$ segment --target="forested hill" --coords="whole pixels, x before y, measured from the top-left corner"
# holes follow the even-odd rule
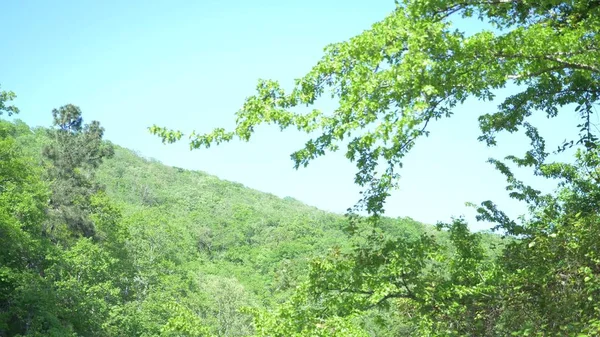
[[[19,121],[12,123],[1,121],[5,141],[14,140],[11,150],[30,169],[34,180],[44,182],[36,189],[43,195],[51,194],[49,207],[41,200],[39,207],[47,213],[31,225],[35,229],[30,233],[24,227],[16,232],[42,244],[43,249],[34,245],[25,255],[40,261],[38,266],[20,264],[20,259],[3,261],[11,268],[3,274],[13,276],[0,287],[1,307],[0,336],[41,333],[60,336],[69,333],[91,336],[121,336],[186,335],[242,336],[252,334],[252,317],[243,308],[272,309],[287,301],[299,285],[308,279],[311,259],[351,247],[347,220],[344,216],[321,211],[291,198],[281,198],[200,172],[171,167],[136,155],[133,151],[101,141],[112,152],[96,167],[65,167],[73,176],[52,173],[67,162],[74,166],[76,161],[69,159],[77,152],[84,158],[91,157],[94,149],[75,150],[70,138],[85,137],[85,127],[71,135],[61,133],[61,129],[31,128]],[[434,228],[409,219],[383,219],[380,223],[382,235],[417,239],[422,234],[435,232]],[[77,235],[80,220],[72,215],[78,212],[92,221],[93,235]],[[72,188],[80,183],[82,190],[97,184],[100,189],[88,198]],[[57,218],[58,226],[47,229],[54,210],[67,209]],[[62,155],[52,161],[47,148],[63,149]],[[364,318],[377,331],[385,325],[375,325],[375,318]],[[77,225],[60,230],[62,223],[72,221]],[[69,200],[75,200],[88,206],[76,208]],[[64,194],[63,205],[51,206]],[[84,177],[92,177],[93,182],[81,183]],[[18,194],[26,201],[29,194]],[[378,318],[386,322],[394,317]],[[3,252],[5,258],[15,253]]]
[[[397,0],[393,10],[365,30],[363,20],[371,14],[345,6],[346,19],[307,29],[301,23],[339,13],[339,6],[321,6],[320,1],[278,7],[277,12],[247,1],[250,21],[242,22],[238,5],[229,13],[224,7],[126,6],[115,11],[114,4],[87,6],[2,6],[7,12],[6,59],[0,81],[20,92],[0,89],[0,118],[17,118],[16,94],[31,103],[21,106],[26,116],[52,109],[52,124],[33,130],[24,123],[0,120],[0,337],[25,336],[116,336],[393,337],[600,336],[600,120],[600,0],[532,1]],[[201,173],[165,166],[106,141],[100,121],[87,120],[79,105],[98,111],[113,111],[103,116],[109,126],[128,114],[127,128],[145,128],[165,144],[187,140],[191,149],[204,149],[231,141],[249,141],[265,124],[307,135],[307,143],[289,155],[296,168],[339,150],[354,167],[353,182],[362,192],[346,216],[324,212],[291,199],[282,199]],[[420,154],[432,157],[444,152],[452,173],[470,193],[491,195],[489,200],[472,200],[477,220],[491,224],[496,234],[472,233],[465,219],[459,218],[433,226],[406,219],[384,218],[390,196],[402,182],[403,168],[416,145],[433,132],[449,143]],[[526,207],[524,215],[513,219],[481,179],[458,171],[462,165],[472,165],[477,141],[489,148],[501,145],[487,161],[504,178],[507,196]],[[233,125],[208,113],[198,120],[185,114],[201,102],[206,111],[232,112],[229,100],[239,100]],[[301,61],[312,59],[317,35],[331,40],[311,68]],[[442,166],[423,171],[420,180],[451,171]],[[153,125],[139,125],[131,113],[142,109]],[[254,92],[247,97],[247,77],[259,78]],[[39,107],[58,100],[73,104]],[[149,95],[171,99],[148,102]],[[205,125],[226,124],[206,132]],[[343,42],[338,38],[362,30]],[[535,187],[557,186],[550,192]],[[201,14],[222,19],[203,20]]]
[[[260,297],[262,301],[275,300],[280,292],[296,285],[299,277],[306,273],[307,263],[311,257],[323,254],[331,248],[346,246],[349,236],[343,231],[348,222],[344,216],[326,212],[304,204],[290,197],[283,198],[248,188],[238,183],[223,180],[203,172],[171,167],[152,159],[146,159],[127,149],[115,145],[115,155],[98,168],[97,179],[105,188],[111,199],[120,202],[124,215],[144,219],[153,219],[149,214],[161,214],[162,220],[153,225],[169,227],[186,238],[174,243],[178,246],[184,242],[190,242],[207,264],[214,264],[215,269],[208,269],[212,273],[234,276]],[[435,232],[434,228],[408,218],[404,219],[385,219],[381,224],[389,234],[415,237],[426,232]]]
[[[308,259],[337,245],[343,245],[348,238],[343,232],[344,220],[342,216],[324,212],[290,198],[282,199],[272,195],[247,188],[240,184],[222,180],[206,173],[166,166],[157,161],[140,157],[132,151],[116,146],[114,158],[108,160],[99,168],[97,176],[99,182],[105,186],[107,194],[122,205],[124,215],[131,219],[138,219],[144,226],[173,233],[173,242],[165,242],[165,246],[183,250],[187,243],[190,254],[187,258],[202,262],[201,268],[205,273],[233,277],[261,302],[269,302],[288,297],[285,291],[297,285],[297,279],[306,272]],[[412,221],[406,223],[415,231],[419,232],[423,229],[422,225]]]

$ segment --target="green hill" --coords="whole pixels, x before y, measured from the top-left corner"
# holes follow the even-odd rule
[[[41,237],[35,238],[46,245],[46,251],[36,251],[45,266],[39,270],[20,265],[20,273],[35,274],[37,282],[52,289],[52,296],[43,303],[30,303],[39,314],[43,313],[51,318],[41,318],[37,333],[63,335],[69,331],[81,335],[111,335],[136,336],[169,335],[168,331],[176,331],[175,335],[193,335],[242,336],[252,332],[251,318],[242,308],[270,309],[286,301],[300,284],[308,278],[310,261],[331,251],[349,249],[348,221],[344,216],[324,212],[288,197],[283,199],[199,172],[167,166],[157,161],[140,157],[132,151],[114,145],[114,156],[106,160],[90,175],[101,188],[92,198],[91,214],[97,233],[93,238],[78,237],[52,243]],[[46,128],[29,129],[23,122],[3,123],[8,132],[7,139],[16,139],[15,151],[29,163],[48,188],[56,183],[43,172],[53,170],[53,165],[41,155],[45,146],[54,142]],[[416,238],[426,232],[433,232],[433,228],[409,219],[383,219],[379,225],[387,235]],[[20,315],[8,309],[3,310],[7,327],[0,326],[0,335],[27,334],[23,324],[33,324],[21,315],[29,309],[19,307]],[[16,294],[12,284],[7,286],[2,301],[18,307],[24,303],[10,298]],[[53,307],[58,303],[68,304],[75,311],[88,316],[85,320],[70,311],[64,313]],[[41,290],[27,289],[23,295],[31,296]],[[65,157],[73,149],[66,148]],[[74,319],[82,320],[77,324],[72,323]]]

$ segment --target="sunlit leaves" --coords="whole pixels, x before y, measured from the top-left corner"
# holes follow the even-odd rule
[[[599,6],[583,1],[560,4],[549,0],[534,4],[506,1],[488,3],[443,1],[402,1],[392,14],[361,34],[347,41],[328,46],[322,59],[287,93],[276,81],[260,80],[256,95],[249,97],[237,114],[237,127],[231,131],[220,129],[205,135],[192,134],[189,141],[192,148],[208,147],[235,138],[248,141],[256,126],[263,124],[277,124],[282,130],[292,126],[307,133],[322,132],[291,156],[296,168],[308,165],[312,160],[347,145],[346,155],[357,167],[355,182],[365,190],[358,206],[373,214],[381,214],[387,195],[396,185],[403,157],[412,148],[414,141],[427,133],[428,122],[450,115],[453,107],[471,97],[487,100],[494,98],[493,91],[513,81],[525,89],[502,102],[497,112],[480,114],[481,139],[491,145],[496,143],[496,134],[501,131],[515,132],[535,110],[543,110],[550,116],[555,116],[559,107],[574,103],[584,108],[581,144],[594,144],[589,129],[590,102],[596,102],[599,90],[598,39],[593,27],[598,27]],[[458,15],[477,17],[496,26],[496,31],[480,31],[468,36],[464,33],[453,29],[451,22]],[[296,107],[315,104],[318,99],[329,93],[339,104],[334,111],[304,114],[296,111]],[[167,142],[180,140],[182,133],[154,126],[150,130]],[[536,142],[532,151],[539,152]]]
[[[7,113],[8,116],[19,113],[19,109],[15,106],[13,105],[9,105],[9,101],[10,102],[16,98],[16,94],[14,92],[10,91],[1,91],[0,89],[0,115],[4,114],[2,113]]]

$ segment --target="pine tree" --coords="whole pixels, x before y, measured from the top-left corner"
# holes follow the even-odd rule
[[[114,152],[112,145],[103,141],[104,130],[98,121],[93,121],[89,124],[83,124],[82,112],[80,108],[74,105],[68,104],[52,111],[54,120],[52,129],[48,131],[52,143],[43,148],[43,155],[48,164],[47,177],[51,185],[52,195],[49,202],[50,219],[45,229],[46,233],[56,238],[64,236],[76,236],[93,237],[95,233],[94,223],[89,219],[90,209],[90,198],[103,188],[93,181],[95,171],[105,158],[111,158]]]

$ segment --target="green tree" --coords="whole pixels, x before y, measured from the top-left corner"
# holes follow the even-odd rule
[[[207,147],[237,138],[248,142],[258,124],[274,124],[318,135],[291,156],[296,168],[307,165],[313,160],[346,145],[346,157],[357,165],[355,182],[363,188],[362,198],[350,212],[365,210],[373,216],[365,223],[376,224],[391,190],[397,186],[403,159],[433,121],[453,115],[453,108],[469,99],[493,100],[497,89],[510,86],[518,91],[501,101],[496,112],[479,114],[480,140],[493,147],[498,133],[523,131],[532,143],[523,155],[514,154],[502,160],[489,160],[507,179],[510,196],[529,204],[530,219],[513,221],[490,200],[478,206],[479,219],[497,223],[496,229],[514,238],[499,255],[489,256],[482,247],[482,236],[470,233],[463,220],[438,226],[448,234],[450,246],[446,249],[427,236],[419,240],[386,236],[375,227],[364,226],[361,217],[350,216],[355,242],[350,252],[335,252],[312,263],[310,278],[291,301],[270,314],[256,314],[258,335],[318,335],[317,327],[329,326],[327,322],[343,322],[354,327],[349,336],[362,328],[355,318],[375,307],[390,306],[414,318],[420,335],[449,336],[544,335],[598,335],[600,313],[597,306],[599,269],[597,240],[598,210],[598,133],[590,119],[600,98],[600,2],[583,0],[498,1],[400,0],[394,12],[363,33],[347,41],[328,46],[322,59],[287,92],[277,81],[259,80],[256,94],[248,98],[237,116],[235,130],[215,129],[211,134],[190,134],[190,148]],[[566,140],[557,151],[578,146],[577,164],[549,163],[546,143],[528,117],[541,113],[550,118],[557,116],[561,109],[573,108],[581,117],[579,138]],[[559,181],[562,187],[554,194],[544,195],[517,178],[511,171],[511,165],[529,168],[538,176]],[[301,105],[314,106],[318,99],[329,94],[339,103],[335,111],[298,112]],[[156,126],[149,128],[166,142],[179,141],[184,133]],[[455,28],[452,21],[459,18],[489,28],[470,34]]]
[[[241,311],[244,307],[251,306],[251,302],[242,285],[236,279],[213,276],[206,276],[202,282],[205,291],[210,299],[208,304],[209,316],[213,318],[216,322],[215,336],[248,336],[252,329],[251,317]]]
[[[70,248],[64,250],[59,246],[52,244],[48,237],[43,235],[43,224],[47,219],[48,200],[51,194],[47,185],[41,179],[44,169],[36,164],[35,160],[25,155],[15,137],[24,133],[24,124],[0,121],[0,320],[0,336],[30,335],[37,336],[62,336],[74,334],[93,336],[106,335],[105,322],[112,312],[128,298],[127,289],[132,279],[130,263],[124,252],[126,237],[119,223],[120,213],[102,194],[95,194],[91,199],[90,217],[98,228],[98,243],[89,238],[71,242]]]
[[[16,97],[15,93],[11,91],[0,91],[0,115],[4,114],[2,113],[7,113],[8,116],[12,116],[14,114],[18,114],[19,110],[16,106],[12,105],[8,105],[8,101],[9,102],[15,99]]]
[[[105,158],[110,158],[114,153],[113,146],[102,141],[104,130],[97,121],[84,125],[81,110],[76,106],[69,104],[52,111],[54,122],[54,128],[49,131],[50,144],[43,149],[44,158],[51,164],[47,169],[48,179],[51,183],[52,193],[49,204],[50,218],[46,231],[57,237],[68,235],[91,237],[95,235],[95,230],[93,222],[89,217],[91,210],[91,197],[100,190],[100,186],[94,181],[94,172]]]
[[[432,121],[452,115],[452,108],[471,97],[483,100],[494,99],[494,90],[512,83],[517,84],[521,91],[505,99],[496,113],[479,115],[483,135],[479,138],[490,145],[495,144],[495,135],[502,130],[513,132],[519,128],[534,129],[525,119],[537,110],[556,117],[560,106],[575,104],[583,119],[581,143],[593,141],[588,118],[598,97],[598,60],[600,56],[598,31],[600,7],[597,1],[577,0],[565,2],[542,0],[535,3],[509,0],[488,2],[443,0],[435,1],[408,0],[399,2],[395,11],[363,33],[345,42],[328,45],[323,57],[308,74],[297,80],[288,94],[277,81],[260,80],[255,95],[248,98],[237,114],[237,127],[232,131],[217,129],[208,134],[190,133],[190,148],[206,147],[236,138],[248,141],[259,124],[275,124],[284,129],[292,127],[318,136],[307,142],[305,147],[292,154],[295,167],[306,166],[314,159],[347,144],[346,157],[357,165],[355,182],[365,189],[359,205],[375,215],[381,213],[387,195],[396,184],[403,157],[413,146],[417,138],[428,135],[427,127]],[[330,112],[315,110],[307,114],[294,111],[304,105],[310,106],[327,93],[339,102],[338,108]],[[470,35],[453,27],[451,19],[460,18],[490,25],[495,30],[483,30]],[[167,142],[179,140],[184,133],[154,126],[149,129]]]
[[[45,217],[45,205],[48,195],[46,187],[40,179],[41,172],[31,159],[23,155],[14,137],[16,132],[14,125],[0,120],[0,335],[13,335],[30,331],[37,331],[44,320],[56,320],[52,293],[48,293],[48,284],[43,277],[48,264],[43,256],[52,248],[41,237],[41,224]]]

